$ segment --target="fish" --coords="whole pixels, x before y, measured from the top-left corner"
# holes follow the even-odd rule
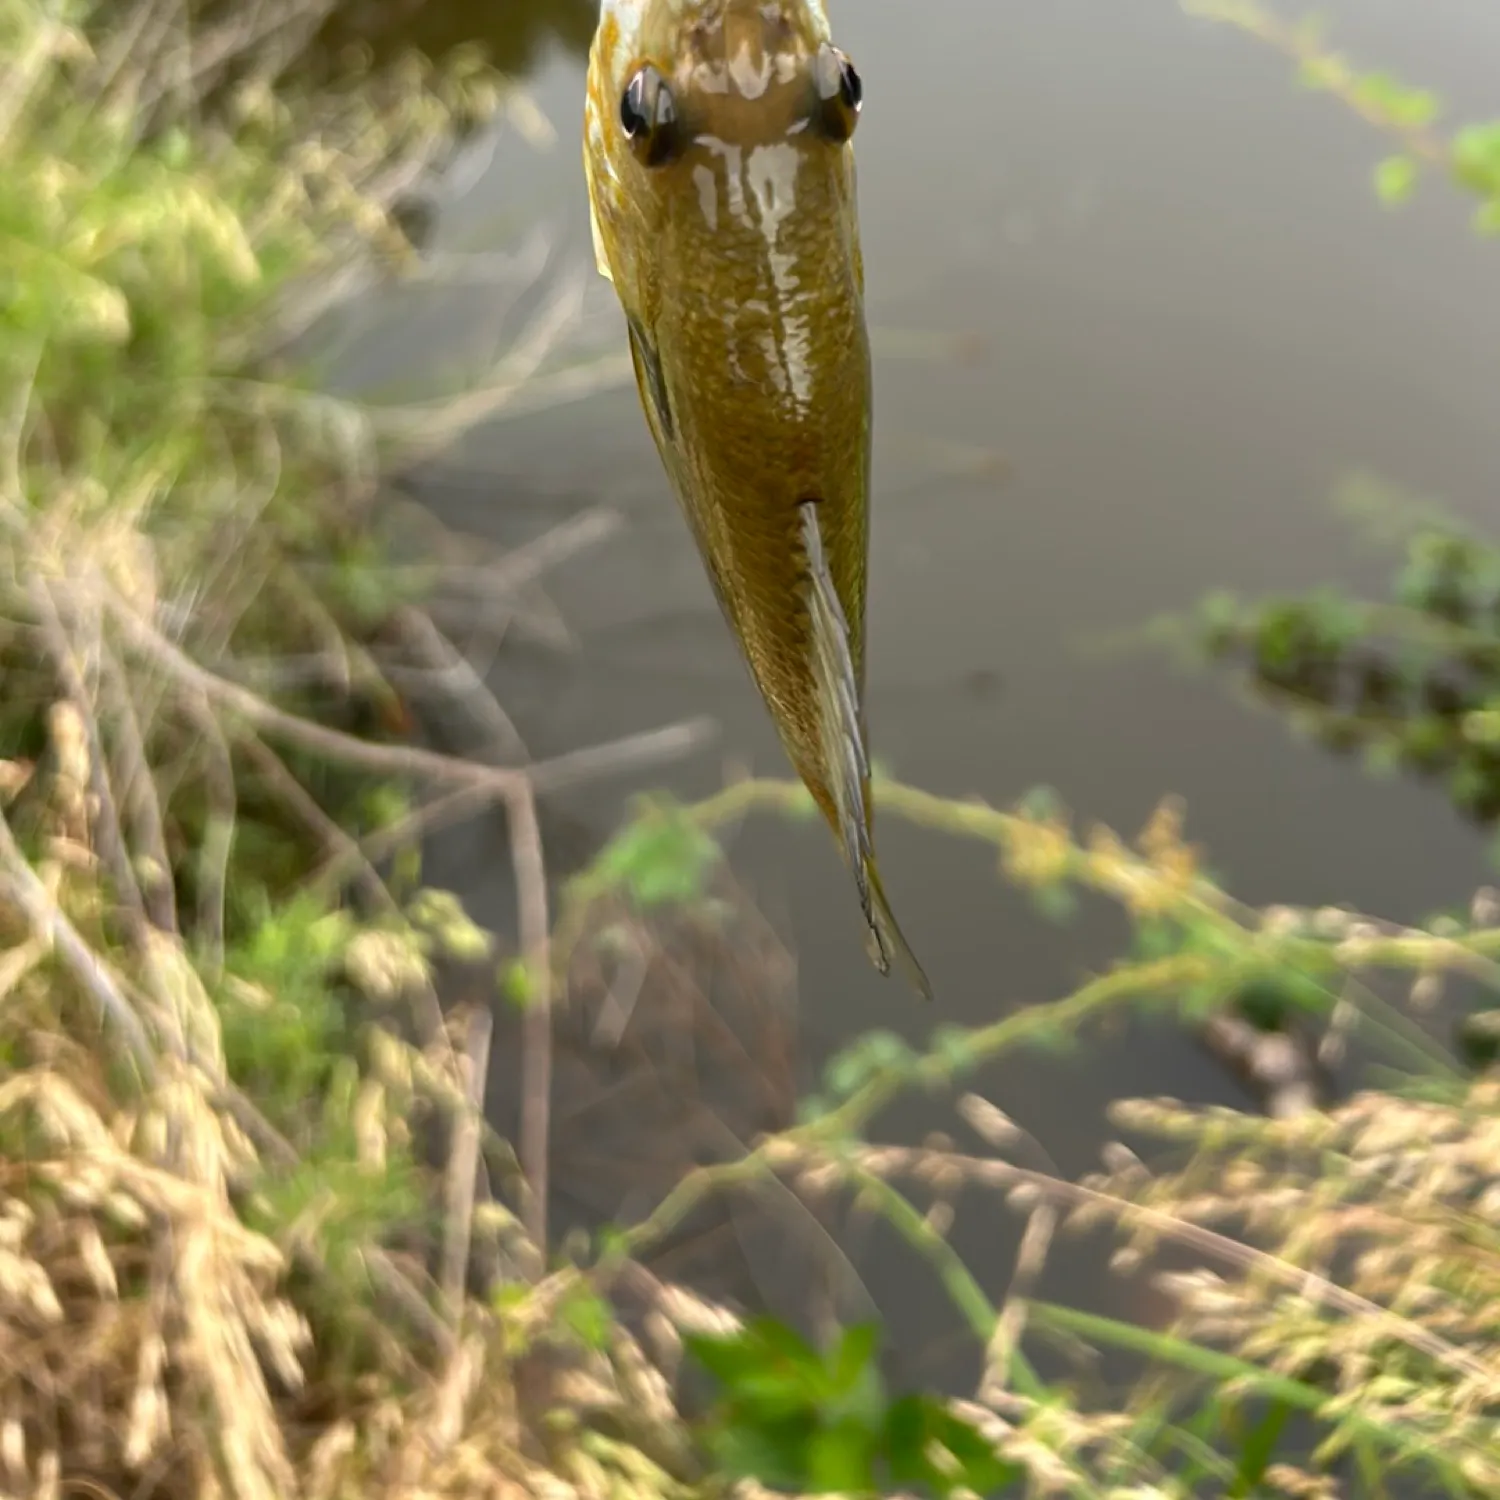
[[[850,57],[834,44],[823,0],[603,0],[589,58],[583,149],[595,262],[620,302],[645,419],[716,596],[793,767],[833,832],[860,898],[870,959],[883,975],[896,963],[924,1000],[932,988],[890,909],[876,860],[864,685],[873,388],[852,141],[863,104],[863,82]]]

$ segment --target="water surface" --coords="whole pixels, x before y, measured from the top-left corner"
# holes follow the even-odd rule
[[[1400,216],[1377,206],[1368,179],[1384,144],[1336,104],[1298,88],[1289,63],[1234,32],[1191,22],[1168,0],[864,0],[835,7],[838,38],[863,71],[867,102],[857,138],[870,319],[877,328],[972,338],[979,359],[914,359],[890,339],[877,363],[876,509],[870,604],[870,720],[877,754],[914,783],[1004,804],[1044,781],[1080,814],[1133,833],[1166,792],[1185,795],[1191,834],[1246,899],[1347,903],[1406,919],[1465,897],[1485,876],[1480,843],[1430,789],[1372,782],[1233,700],[1220,684],[1148,654],[1100,664],[1080,644],[1221,587],[1250,591],[1383,582],[1387,559],[1366,552],[1329,502],[1352,469],[1371,470],[1477,518],[1491,514],[1500,438],[1494,415],[1500,352],[1497,250],[1467,233],[1465,202],[1435,182]],[[680,792],[711,789],[727,755],[774,773],[785,764],[670,497],[631,388],[480,429],[426,473],[422,492],[450,523],[515,542],[598,500],[625,513],[624,538],[559,573],[551,591],[579,643],[572,655],[522,645],[505,657],[495,681],[539,754],[707,711],[722,725],[717,750],[672,775]],[[752,826],[735,842],[735,864],[796,951],[811,1060],[876,1024],[920,1039],[936,1021],[974,1023],[1059,992],[1117,951],[1121,924],[1106,913],[1057,930],[996,882],[989,854],[886,821],[880,833],[887,888],[939,997],[931,1013],[868,968],[853,894],[830,841],[813,827]],[[562,263],[590,256],[578,149],[583,61],[561,47],[541,51],[531,82],[560,139],[540,156],[509,138],[472,156],[438,217],[438,246],[494,249],[540,217],[554,230]],[[1235,1089],[1182,1038],[1140,1027],[1077,1059],[1010,1065],[985,1083],[1069,1173],[1093,1159],[1108,1098],[1147,1091],[1235,1099]],[[1478,113],[1493,107],[1500,12],[1480,0],[1330,4],[1339,44]],[[349,369],[374,380],[481,360],[498,336],[480,288],[402,297],[349,350]],[[431,874],[472,894],[487,917],[509,920],[505,863],[470,838],[453,843]],[[905,1338],[924,1331],[936,1303],[910,1297],[905,1262],[873,1255],[863,1269]],[[1009,1275],[1009,1233],[991,1213],[964,1213],[955,1241],[996,1287]],[[609,785],[568,801],[581,851],[618,817],[621,788]],[[607,287],[590,280],[589,307],[607,336],[624,339]],[[975,449],[1003,456],[1004,477],[951,462]],[[892,1129],[937,1118],[912,1108]]]

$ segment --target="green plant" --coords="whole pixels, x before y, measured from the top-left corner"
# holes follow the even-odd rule
[[[400,189],[447,148],[454,127],[500,102],[499,80],[463,62],[441,75],[417,60],[314,92],[286,77],[287,43],[321,18],[316,0],[255,10],[0,1],[0,749],[0,1202],[6,1347],[26,1351],[0,1372],[4,1490],[23,1497],[87,1486],[189,1498],[455,1493],[477,1465],[501,1486],[534,1491],[541,1468],[498,1414],[508,1401],[506,1328],[465,1285],[476,1252],[523,1239],[499,1205],[476,1200],[480,1150],[497,1155],[474,1101],[483,1048],[456,1044],[430,985],[433,965],[483,959],[491,946],[450,895],[382,878],[376,839],[400,862],[427,826],[408,789],[432,779],[529,814],[548,768],[527,776],[391,743],[411,722],[391,677],[404,649],[442,656],[448,642],[416,608],[418,578],[392,565],[370,519],[376,466],[396,454],[399,417],[321,395],[288,353],[356,273],[388,278],[413,264],[396,212]],[[642,1391],[614,1328],[595,1331],[612,1391]],[[552,1457],[625,1475],[640,1450],[619,1442],[605,1459],[573,1442]],[[475,1361],[499,1374],[456,1429],[446,1415]],[[648,1432],[667,1425],[650,1392],[636,1403]],[[663,1469],[655,1493],[684,1492]]]
[[[1353,599],[1336,590],[1246,603],[1221,593],[1202,601],[1195,626],[1196,643],[1212,660],[1240,669],[1261,695],[1300,729],[1336,753],[1358,753],[1376,774],[1404,771],[1441,782],[1453,807],[1488,829],[1500,813],[1500,546],[1430,507],[1417,508],[1366,477],[1348,484],[1343,501],[1361,518],[1406,551],[1389,603]],[[1409,199],[1423,172],[1436,172],[1478,201],[1474,226],[1482,235],[1500,234],[1500,121],[1481,121],[1444,128],[1439,98],[1382,73],[1365,71],[1328,45],[1320,21],[1291,22],[1254,0],[1183,0],[1188,12],[1235,26],[1291,57],[1304,83],[1337,99],[1399,148],[1376,167],[1375,183],[1382,200],[1394,208]],[[1164,621],[1162,633],[1177,635],[1176,622]]]
[[[880,1332],[873,1323],[848,1327],[822,1355],[781,1322],[762,1318],[730,1333],[688,1335],[686,1347],[717,1383],[720,1395],[702,1427],[702,1436],[726,1478],[752,1478],[770,1487],[810,1493],[874,1494],[890,1483],[903,1488],[918,1485],[944,1497],[960,1489],[986,1495],[1021,1476],[1021,1466],[999,1459],[992,1443],[936,1399],[915,1394],[889,1401],[874,1363]]]
[[[595,1273],[606,1283],[680,1227],[709,1195],[791,1190],[825,1221],[839,1199],[882,1218],[930,1269],[986,1354],[974,1399],[935,1406],[985,1441],[998,1464],[1021,1466],[1016,1485],[1086,1496],[1193,1495],[1202,1483],[1233,1496],[1328,1494],[1339,1463],[1350,1457],[1365,1480],[1392,1464],[1449,1494],[1479,1497],[1492,1480],[1485,1456],[1488,1415],[1465,1413],[1465,1372],[1490,1371],[1481,1330],[1488,1296],[1478,1265],[1458,1270],[1483,1231],[1466,1206],[1494,1180],[1486,1153],[1493,1091],[1422,1019],[1445,980],[1476,988],[1465,1014],[1493,1005],[1500,978],[1495,916],[1486,906],[1406,928],[1342,910],[1247,909],[1223,892],[1182,837],[1181,808],[1166,803],[1131,847],[1104,829],[1076,837],[1056,796],[1032,796],[1013,812],[939,798],[881,778],[875,792],[883,813],[993,846],[1006,875],[1021,888],[1109,898],[1126,908],[1136,935],[1135,953],[1062,1000],[1028,1006],[975,1030],[939,1026],[923,1049],[876,1031],[835,1056],[796,1125],[768,1135],[735,1160],[694,1170],[644,1221],[606,1238]],[[987,1099],[964,1093],[958,1113],[987,1149],[969,1152],[943,1137],[917,1148],[869,1140],[870,1125],[902,1094],[963,1090],[990,1061],[1019,1049],[1073,1046],[1109,1017],[1156,1010],[1200,1026],[1238,1009],[1269,1034],[1308,1034],[1319,1053],[1357,1035],[1390,1069],[1388,1087],[1327,1113],[1301,1105],[1282,1120],[1148,1101],[1118,1106],[1121,1127],[1164,1135],[1185,1153],[1155,1176],[1122,1142],[1110,1146],[1111,1172],[1072,1183],[1044,1164],[1046,1153]],[[757,1320],[750,1328],[668,1298],[662,1302],[721,1389],[703,1436],[716,1460],[777,1487],[888,1486],[892,1409],[856,1369],[868,1363],[867,1332],[817,1355],[786,1330]],[[1031,1290],[1055,1234],[1104,1224],[1123,1231],[1119,1271],[1148,1268],[1161,1245],[1208,1262],[1217,1274],[1154,1276],[1183,1314],[1172,1328],[1147,1328],[1041,1301]],[[960,1192],[1003,1191],[1028,1221],[1011,1295],[997,1306],[947,1241]],[[674,814],[709,833],[760,809],[800,813],[796,784],[748,780]],[[1135,1362],[1136,1378],[1103,1401],[1087,1380],[1042,1383],[1031,1352],[1111,1348]],[[558,931],[572,935],[560,963],[581,963],[616,911],[614,884],[592,869],[576,879]],[[1376,1247],[1366,1252],[1352,1286],[1332,1270],[1361,1252],[1360,1226],[1425,1223],[1420,1249],[1401,1247],[1402,1283]],[[1407,1304],[1454,1296],[1466,1332],[1437,1362]],[[1338,1155],[1330,1143],[1382,1119],[1400,1130]],[[1417,1157],[1439,1139],[1465,1164],[1416,1173]],[[1422,999],[1417,1013],[1381,997],[1402,973]],[[1415,1357],[1423,1379],[1387,1388],[1379,1376]],[[1392,1181],[1378,1175],[1390,1148],[1411,1153]],[[1232,1286],[1237,1322],[1218,1319]],[[1242,1234],[1220,1227],[1243,1212]],[[1364,1356],[1384,1336],[1380,1360]]]

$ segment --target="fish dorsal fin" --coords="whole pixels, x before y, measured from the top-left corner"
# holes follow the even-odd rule
[[[881,886],[870,828],[870,776],[858,682],[854,670],[847,619],[827,565],[817,502],[808,501],[799,506],[808,565],[807,599],[813,637],[813,663],[818,697],[823,767],[835,805],[843,854],[855,881],[868,930],[867,943],[871,959],[881,973],[888,973],[894,956],[924,1000],[932,998],[930,984],[896,923]]]

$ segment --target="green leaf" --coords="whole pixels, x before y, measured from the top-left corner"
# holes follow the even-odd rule
[[[1468,126],[1457,133],[1452,142],[1455,175],[1460,184],[1485,197],[1500,195],[1500,122],[1486,122]]]
[[[530,1007],[536,996],[536,988],[527,964],[523,960],[517,959],[503,965],[499,976],[500,990],[505,999],[518,1009],[524,1011]]]
[[[816,1427],[810,1415],[795,1419],[767,1424],[751,1424],[739,1421],[719,1421],[708,1432],[708,1445],[725,1476],[731,1479],[753,1479],[770,1488],[792,1491],[801,1490],[807,1482],[809,1465],[808,1448]]]
[[[1500,237],[1500,196],[1486,202],[1477,209],[1473,219],[1476,232],[1487,238]]]
[[[899,1483],[920,1482],[925,1478],[928,1464],[924,1451],[928,1436],[928,1416],[925,1398],[910,1394],[893,1403],[887,1414],[885,1438],[886,1450],[893,1476]]]
[[[1275,1401],[1242,1444],[1235,1481],[1227,1492],[1226,1500],[1246,1500],[1255,1493],[1266,1470],[1275,1458],[1282,1432],[1294,1409],[1284,1401]]]
[[[958,1072],[972,1065],[974,1052],[973,1033],[970,1029],[952,1025],[944,1025],[935,1029],[930,1040],[930,1050],[932,1055],[938,1058],[951,1070]]]
[[[1021,1475],[1021,1467],[997,1456],[987,1439],[930,1397],[909,1395],[893,1404],[887,1414],[883,1444],[893,1480],[903,1488],[926,1485],[944,1496],[961,1486],[982,1495],[994,1495]],[[936,1441],[958,1460],[958,1474],[952,1476],[933,1462],[928,1449]]]
[[[1384,73],[1369,73],[1360,78],[1353,89],[1355,97],[1384,115],[1387,121],[1395,126],[1410,129],[1429,125],[1438,116],[1439,104],[1436,96],[1425,90],[1414,88]]]
[[[658,801],[648,805],[633,821],[619,832],[600,855],[594,869],[608,884],[622,888],[637,907],[644,911],[671,904],[686,904],[701,895],[708,875],[722,856],[717,843],[682,809],[670,803]]]
[[[1077,913],[1078,903],[1076,894],[1065,885],[1059,883],[1035,887],[1031,893],[1032,902],[1043,918],[1057,925],[1063,925]]]
[[[962,1486],[983,1495],[992,1494],[1021,1475],[1021,1467],[1001,1458],[987,1439],[971,1426],[947,1410],[939,1408],[932,1419],[933,1437],[959,1461]]]
[[[1418,175],[1418,164],[1412,157],[1403,154],[1389,157],[1381,161],[1375,169],[1375,189],[1382,203],[1389,207],[1398,206],[1408,201],[1414,192]]]
[[[560,1310],[564,1323],[580,1342],[591,1350],[602,1351],[607,1347],[614,1320],[613,1312],[608,1303],[589,1286],[579,1285],[573,1289],[563,1301]]]
[[[754,1369],[758,1361],[758,1352],[748,1345],[741,1335],[712,1335],[688,1333],[683,1336],[684,1347],[710,1375],[714,1376],[725,1388],[732,1390],[740,1379]]]
[[[874,1468],[875,1444],[871,1434],[854,1421],[850,1420],[815,1432],[807,1447],[807,1477],[809,1491],[816,1493],[868,1493],[875,1490]]]
[[[851,1390],[862,1374],[870,1367],[881,1337],[880,1325],[872,1321],[851,1326],[844,1331],[832,1358],[832,1384],[835,1391],[841,1393]]]

